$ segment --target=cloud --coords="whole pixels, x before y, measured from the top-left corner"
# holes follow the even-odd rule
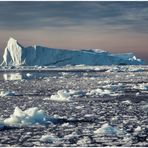
[[[102,29],[109,31],[120,30],[142,32],[148,32],[148,2],[89,2],[49,2],[43,2],[0,2],[0,29],[31,29],[49,27],[58,28],[62,28],[82,26],[91,26],[95,28]]]

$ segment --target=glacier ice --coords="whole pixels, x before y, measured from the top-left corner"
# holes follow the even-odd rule
[[[5,49],[3,56],[3,61],[1,65],[8,66],[20,66],[24,65],[29,66],[47,66],[52,65],[56,66],[75,65],[140,65],[144,64],[144,61],[140,59],[137,59],[133,53],[112,54],[106,51],[98,49],[94,49],[74,50],[68,50],[62,49],[48,48],[40,46],[36,46],[24,47],[17,42],[17,40],[10,38]]]

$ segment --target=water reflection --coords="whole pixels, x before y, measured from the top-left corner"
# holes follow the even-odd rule
[[[37,79],[41,79],[45,77],[51,77],[59,75],[60,74],[53,72],[55,73],[51,72],[32,72],[26,73],[28,72],[19,72],[21,73],[16,72],[18,73],[14,72],[12,73],[0,73],[0,80],[5,80],[10,81],[17,80],[21,80],[25,79],[26,80]]]
[[[23,75],[20,73],[4,73],[3,75],[3,79],[6,80],[22,80],[23,79]]]
[[[27,72],[22,71],[20,72],[4,72],[0,73],[0,80],[5,80],[9,81],[18,80],[25,80],[38,79],[42,79],[46,77],[49,77],[47,78],[51,77],[53,78],[54,76],[54,78],[58,76],[59,77],[65,77],[67,78],[76,76],[80,77],[84,76],[84,72],[83,74],[83,72],[50,72],[52,71],[48,72],[38,72],[40,71],[36,72],[29,71]],[[89,77],[93,75],[92,74],[88,74],[87,72],[87,76],[86,74],[85,77]]]

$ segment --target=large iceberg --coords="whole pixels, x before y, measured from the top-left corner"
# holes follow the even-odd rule
[[[57,66],[74,65],[78,65],[82,64],[87,65],[140,65],[144,64],[144,61],[135,57],[133,53],[112,54],[106,51],[98,49],[93,49],[73,50],[58,49],[52,48],[48,48],[40,46],[36,46],[24,47],[15,40],[16,39],[10,38],[4,52],[2,65],[9,66],[22,66],[20,65],[33,66],[37,65],[40,66],[46,66],[53,65]]]

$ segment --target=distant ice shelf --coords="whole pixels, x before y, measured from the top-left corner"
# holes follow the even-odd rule
[[[3,61],[1,65],[6,66],[24,66],[22,65],[29,66],[48,66],[52,65],[56,66],[77,65],[83,64],[86,65],[137,65],[143,65],[144,61],[140,59],[139,59],[132,53],[113,54],[103,50],[99,49],[95,49],[71,50],[60,49],[50,48],[40,46],[36,46],[24,47],[20,44],[14,38],[10,38],[4,51],[3,57]]]

